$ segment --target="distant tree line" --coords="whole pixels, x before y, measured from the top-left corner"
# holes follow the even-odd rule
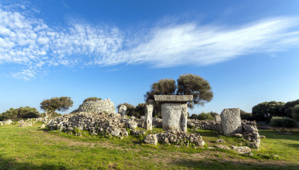
[[[252,108],[252,115],[255,120],[259,121],[263,121],[270,122],[271,118],[274,117],[285,117],[292,118],[298,121],[299,121],[299,99],[297,100],[291,101],[286,103],[282,102],[273,101],[267,102],[263,102],[256,105]]]
[[[32,108],[32,107],[27,106],[25,107],[21,107],[16,109],[12,108],[0,114],[0,121],[6,120],[9,119],[27,118],[37,118],[42,116],[42,114],[40,114],[36,108]]]

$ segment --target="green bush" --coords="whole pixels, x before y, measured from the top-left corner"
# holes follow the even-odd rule
[[[37,118],[42,116],[37,110],[36,108],[32,108],[28,106],[24,107],[21,107],[16,109],[12,108],[6,111],[1,114],[0,115],[0,121],[8,119],[12,119],[25,118]]]
[[[102,100],[99,96],[99,98],[95,97],[91,97],[87,98],[83,101],[84,103],[89,101],[93,101]]]
[[[295,105],[292,109],[292,116],[295,120],[299,121],[299,105]]]
[[[298,125],[297,124],[295,120],[290,118],[274,117],[273,116],[269,124],[269,125],[275,127],[281,127],[294,128]]]

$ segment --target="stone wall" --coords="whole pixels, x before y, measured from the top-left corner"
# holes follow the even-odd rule
[[[216,130],[220,131],[221,129],[221,127],[220,122],[218,122],[211,120],[202,120],[192,119],[188,119],[188,127],[191,128],[197,129],[208,130]]]
[[[73,115],[68,114],[51,120],[47,126],[48,127],[52,129],[58,129],[61,131],[63,131],[75,133],[80,136],[80,132],[76,131],[79,130],[83,130],[88,131],[93,135],[110,135],[118,137],[123,137],[129,135],[125,128],[129,128],[132,130],[136,128],[137,127],[137,123],[134,119],[129,119],[121,118],[119,114],[113,114],[101,113],[97,114],[84,112],[81,112],[81,113]]]
[[[103,113],[103,112],[107,113],[111,113],[115,114],[115,109],[114,104],[110,99],[106,99],[104,100],[88,101],[81,104],[77,110],[73,111],[73,113],[84,112],[99,113]]]
[[[160,134],[150,134],[146,136],[144,142],[147,144],[151,144],[156,145],[158,142],[164,144],[173,144],[177,145],[188,146],[191,144],[193,144],[197,146],[204,146],[205,143],[202,138],[199,134],[186,133],[178,130],[170,130]]]

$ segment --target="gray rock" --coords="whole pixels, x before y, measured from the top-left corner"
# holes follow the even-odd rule
[[[215,117],[215,121],[217,122],[221,122],[221,118],[220,115],[216,114]]]
[[[231,146],[232,149],[238,153],[243,154],[247,154],[251,153],[251,149],[249,147],[245,146],[238,146],[240,147],[235,146]]]
[[[242,129],[240,113],[240,109],[238,108],[234,108],[232,109],[224,109],[221,114],[221,124],[222,130],[224,135],[233,135],[237,133],[242,133]]]
[[[118,111],[122,118],[124,118],[127,110],[127,106],[123,105],[122,104],[119,108],[119,111]]]
[[[146,136],[144,140],[144,141],[146,144],[157,145],[158,141],[157,136],[156,134],[150,134]]]
[[[224,143],[226,142],[222,139],[218,139],[217,138],[216,143]]]

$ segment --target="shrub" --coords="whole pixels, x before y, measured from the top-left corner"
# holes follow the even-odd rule
[[[243,119],[246,120],[252,121],[255,119],[252,117],[252,113],[248,113],[242,110],[240,110],[240,114],[242,121]]]
[[[295,105],[292,109],[292,116],[295,120],[299,121],[299,104],[297,105]]]
[[[89,101],[93,101],[102,100],[101,98],[94,97],[90,97],[88,98],[87,98],[83,101],[84,103]]]
[[[298,125],[297,124],[295,120],[290,118],[275,117],[274,116],[271,120],[269,125],[275,127],[281,127],[294,128]]]
[[[36,118],[42,116],[37,110],[36,108],[32,108],[28,106],[24,107],[21,107],[16,109],[12,108],[11,108],[5,112],[4,111],[1,115],[0,113],[0,120],[12,119],[23,118]]]
[[[214,120],[214,118],[211,113],[212,112],[208,113],[205,113],[203,112],[197,116],[197,119],[202,120]]]

